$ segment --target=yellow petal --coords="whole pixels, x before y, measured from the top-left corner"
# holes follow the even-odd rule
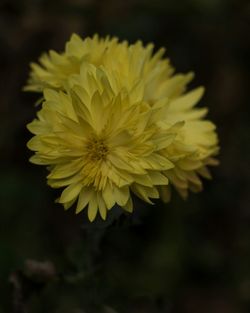
[[[124,206],[127,202],[130,194],[129,193],[129,188],[126,186],[125,186],[121,188],[114,187],[114,195],[116,203],[121,206]]]
[[[106,219],[107,211],[107,209],[104,201],[101,195],[98,192],[97,197],[97,199],[99,211],[102,218],[104,220]]]
[[[171,109],[180,111],[181,110],[185,110],[190,109],[200,100],[204,93],[204,89],[203,87],[199,87],[190,92],[189,92],[178,98],[171,101]]]
[[[95,218],[96,216],[98,211],[98,207],[96,195],[94,195],[90,200],[88,207],[88,217],[91,223]]]
[[[124,207],[123,205],[123,209],[130,213],[134,212],[133,211],[133,204],[132,199],[130,196],[126,204],[125,205]]]
[[[115,202],[113,194],[113,190],[111,188],[109,183],[107,183],[103,191],[102,195],[108,210],[110,209],[114,206]]]
[[[85,207],[89,202],[93,195],[93,190],[92,190],[89,188],[83,188],[80,193],[79,196],[77,205],[76,210],[76,214],[80,213]]]
[[[79,194],[82,188],[82,184],[78,183],[70,185],[66,188],[65,188],[61,195],[59,202],[61,203],[65,203],[70,201]]]

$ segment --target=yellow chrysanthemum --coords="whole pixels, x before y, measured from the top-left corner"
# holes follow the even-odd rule
[[[181,196],[186,198],[189,190],[197,192],[202,190],[202,182],[200,176],[208,179],[212,178],[207,167],[209,165],[216,165],[219,163],[213,158],[218,152],[218,139],[215,130],[215,125],[211,122],[203,119],[207,112],[207,108],[201,108],[195,109],[194,107],[203,95],[204,89],[201,87],[190,92],[180,96],[170,101],[169,107],[166,118],[164,121],[168,126],[178,122],[183,121],[175,140],[165,149],[163,155],[167,156],[176,165],[171,169],[164,172],[173,186],[177,189]],[[161,198],[167,202],[170,198],[170,185],[159,187],[161,196]]]
[[[152,137],[147,137],[150,143],[152,154],[168,160],[168,168],[161,168],[161,162],[157,166],[156,162],[151,170],[161,176],[161,182],[151,181],[152,186],[145,185],[150,175],[147,167],[143,168],[145,154],[137,155],[138,164],[147,172],[136,177],[130,173],[131,178],[127,182],[126,186],[145,200],[158,196],[158,191],[163,201],[168,201],[170,197],[170,185],[174,186],[183,197],[187,196],[188,190],[195,191],[201,190],[202,184],[200,177],[211,178],[207,166],[217,164],[213,157],[218,153],[218,141],[214,124],[204,119],[207,113],[207,109],[198,109],[194,107],[203,95],[203,88],[198,88],[190,92],[186,93],[187,84],[192,80],[194,74],[174,74],[174,70],[167,59],[162,58],[165,49],[161,49],[153,55],[153,45],[149,44],[145,48],[140,41],[130,46],[126,41],[120,43],[117,38],[100,38],[96,35],[92,38],[82,39],[74,34],[66,45],[65,51],[61,54],[51,51],[41,57],[40,64],[32,64],[32,69],[27,89],[33,91],[42,91],[46,88],[51,88],[45,92],[45,103],[39,115],[39,120],[34,122],[30,128],[36,136],[31,142],[30,147],[37,152],[33,160],[40,163],[50,165],[52,173],[59,167],[62,173],[69,166],[71,158],[67,155],[66,159],[62,152],[68,149],[74,154],[74,135],[71,143],[71,128],[67,127],[59,132],[61,137],[59,146],[63,146],[63,150],[52,148],[50,141],[43,139],[45,135],[53,138],[53,144],[55,144],[55,128],[63,124],[58,117],[58,112],[72,119],[67,110],[73,110],[76,115],[73,119],[75,123],[86,119],[77,115],[81,107],[85,114],[87,104],[89,113],[92,117],[92,123],[98,123],[93,119],[98,118],[98,122],[103,128],[110,124],[113,128],[122,116],[116,113],[117,121],[104,117],[120,109],[119,101],[113,99],[120,99],[123,113],[137,110],[131,121],[133,125],[127,119],[122,127],[132,136],[135,126],[143,129],[141,136],[130,138],[131,149],[144,143],[142,134],[153,133]],[[124,161],[130,168],[131,160],[126,155],[132,152],[128,149],[116,159]],[[64,186],[56,179],[51,175],[48,182],[54,187]],[[52,101],[47,93],[52,94],[67,100]],[[99,200],[101,192],[93,185],[96,192],[94,198]],[[91,173],[100,165],[92,160],[90,168],[94,168]],[[111,204],[122,202],[115,195]],[[91,132],[96,133],[96,125],[86,122],[91,125]],[[89,211],[96,212],[97,208],[91,204]],[[51,154],[58,150],[56,158],[52,160]],[[72,188],[71,177],[67,179],[64,178]],[[63,135],[67,144],[67,149],[63,144]],[[119,184],[111,179],[116,189]],[[41,125],[46,132],[39,133]],[[99,210],[104,218],[104,209]],[[127,204],[122,203],[123,208],[128,208]],[[65,164],[62,168],[56,163]],[[99,97],[94,96],[97,89]],[[66,201],[66,207],[72,201]],[[103,103],[102,107],[95,101]],[[70,200],[74,201],[78,194]],[[99,201],[95,200],[100,209]],[[114,172],[118,171],[114,165]],[[106,204],[105,208],[111,208]],[[78,170],[82,173],[79,165]]]
[[[29,80],[24,90],[41,92],[48,87],[56,89],[65,89],[69,76],[73,74],[79,74],[82,63],[87,63],[92,64],[98,67],[101,66],[107,69],[115,75],[119,80],[123,87],[131,87],[139,80],[144,81],[145,85],[151,87],[145,89],[145,97],[148,99],[152,97],[152,94],[159,85],[162,79],[166,79],[173,73],[173,69],[170,65],[168,60],[161,58],[165,51],[162,47],[152,58],[153,44],[148,44],[145,48],[140,40],[133,45],[129,45],[127,41],[119,42],[117,38],[99,38],[97,34],[91,38],[87,38],[84,40],[74,33],[66,44],[64,52],[60,54],[50,49],[49,54],[45,53],[39,58],[39,64],[35,63],[31,63],[31,71]]]
[[[155,121],[161,117],[165,110],[164,104],[160,102],[152,109],[143,99],[142,85],[137,85],[129,92],[124,88],[116,94],[113,89],[112,82],[105,71],[85,63],[78,77],[73,77],[66,92],[49,89],[45,89],[44,93],[45,101],[42,108],[38,113],[38,118],[28,125],[29,130],[36,135],[28,142],[28,147],[36,152],[31,161],[36,164],[49,165],[48,184],[55,188],[66,187],[62,193],[59,202],[68,208],[77,200],[76,213],[80,212],[88,204],[88,214],[90,221],[94,220],[99,209],[101,217],[105,220],[107,211],[113,207],[116,203],[128,211],[132,211],[131,191],[147,202],[151,203],[150,198],[158,198],[159,194],[156,186],[168,184],[168,179],[160,172],[170,169],[173,165],[166,156],[161,156],[161,151],[171,144],[175,136],[175,132],[171,127],[163,130],[156,126]]]

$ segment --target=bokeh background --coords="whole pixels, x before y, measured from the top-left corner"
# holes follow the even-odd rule
[[[0,313],[93,313],[245,313],[250,312],[250,136],[249,72],[250,68],[250,2],[241,0],[62,0],[0,0],[0,204]],[[200,105],[209,106],[209,117],[217,124],[221,147],[220,159],[221,165],[213,170],[214,181],[205,182],[204,193],[191,195],[187,201],[182,201],[175,193],[171,203],[167,205],[157,202],[155,206],[148,208],[139,203],[134,216],[125,216],[115,212],[107,223],[96,223],[89,225],[84,214],[75,216],[73,209],[66,212],[53,201],[59,193],[46,187],[46,169],[31,164],[27,161],[31,154],[25,147],[30,135],[24,126],[34,118],[37,109],[33,105],[38,95],[21,92],[28,76],[30,61],[36,60],[41,53],[49,49],[62,50],[72,31],[84,36],[96,33],[114,35],[132,42],[140,38],[146,43],[153,41],[157,49],[165,45],[167,53],[178,72],[194,70],[196,76],[190,87],[206,85],[206,93]]]

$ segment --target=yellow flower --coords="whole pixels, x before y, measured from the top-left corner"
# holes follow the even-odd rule
[[[147,202],[151,203],[150,198],[158,198],[159,194],[156,186],[168,184],[168,180],[161,172],[170,169],[173,165],[166,156],[161,155],[161,151],[171,144],[175,136],[172,127],[162,130],[156,126],[156,121],[163,116],[165,109],[164,103],[158,103],[153,109],[143,99],[143,84],[136,85],[129,93],[124,87],[116,94],[105,70],[91,65],[84,64],[81,69],[80,75],[71,78],[67,92],[45,89],[44,94],[45,101],[35,120],[28,125],[28,129],[35,135],[28,143],[28,147],[37,153],[30,158],[33,163],[49,166],[48,184],[54,188],[66,187],[63,191],[59,200],[67,209],[77,200],[76,213],[80,212],[88,204],[88,216],[91,222],[95,219],[98,209],[102,219],[106,218],[107,210],[111,209],[116,203],[127,211],[132,211],[131,191]]]
[[[39,64],[35,63],[31,63],[31,71],[29,80],[25,90],[30,91],[42,92],[45,88],[49,87],[55,89],[65,89],[69,76],[73,74],[79,74],[82,63],[92,64],[98,67],[102,66],[114,74],[120,81],[123,87],[132,87],[137,80],[144,81],[145,85],[151,87],[145,89],[145,97],[150,98],[155,89],[159,87],[158,84],[163,78],[167,78],[173,73],[173,69],[170,65],[168,60],[161,58],[165,51],[162,47],[152,58],[153,44],[148,44],[145,48],[140,40],[130,46],[127,41],[119,42],[117,38],[99,38],[97,34],[92,37],[84,40],[74,33],[66,44],[64,52],[60,54],[52,50],[42,55],[39,60]]]
[[[96,36],[83,40],[74,33],[66,45],[64,53],[59,54],[52,50],[41,57],[38,64],[32,63],[32,69],[26,90],[44,92],[45,102],[42,109],[38,114],[38,119],[28,127],[36,135],[28,146],[37,153],[32,159],[36,163],[49,165],[51,172],[47,180],[52,187],[68,186],[63,193],[73,195],[72,200],[64,195],[60,201],[67,207],[79,198],[76,212],[83,208],[82,201],[85,206],[89,201],[89,213],[92,220],[95,216],[98,206],[103,219],[106,215],[106,210],[116,203],[128,210],[132,210],[129,191],[132,191],[146,201],[159,195],[165,201],[170,200],[170,189],[172,184],[184,198],[190,190],[196,192],[202,189],[201,177],[210,178],[208,166],[218,164],[214,157],[218,152],[218,140],[214,124],[205,119],[207,108],[194,108],[204,93],[202,86],[186,93],[188,83],[193,79],[193,73],[183,74],[176,74],[168,59],[163,58],[164,48],[154,54],[152,43],[145,46],[139,41],[130,46],[126,41],[119,42],[117,38],[100,38]],[[108,167],[106,179],[99,177],[104,177],[103,166],[107,169],[107,162],[112,164],[112,169]],[[126,190],[126,197],[121,202],[119,190]],[[150,168],[144,158],[155,159]],[[121,135],[117,135],[116,124],[120,125]],[[63,177],[53,176],[58,170]],[[152,175],[157,176],[160,180],[153,179]],[[107,204],[107,198],[113,199]],[[120,179],[125,184],[120,186]],[[117,143],[114,147],[113,137]]]
[[[163,172],[168,178],[171,184],[175,187],[182,197],[186,198],[189,190],[197,192],[202,190],[202,182],[200,177],[210,179],[211,175],[207,167],[209,165],[217,165],[218,161],[212,157],[218,154],[218,138],[215,130],[215,126],[212,122],[203,119],[207,113],[207,108],[194,108],[195,104],[199,101],[203,94],[204,89],[201,87],[182,95],[181,95],[170,101],[169,107],[166,118],[164,121],[168,126],[178,122],[183,121],[179,127],[179,131],[175,139],[164,151],[163,155],[167,156],[174,163],[175,167]],[[170,200],[170,184],[168,185],[159,187],[160,194],[162,199],[167,202]]]
[[[77,34],[73,34],[70,40],[66,45],[64,52],[60,54],[53,50],[51,50],[47,53],[42,54],[39,60],[39,64],[31,63],[31,72],[28,84],[25,88],[25,90],[42,92],[45,88],[49,87],[57,89],[58,88],[62,88],[70,75],[79,73],[81,64],[83,61],[95,64],[100,64],[102,57],[106,50],[117,43],[117,39],[115,38],[110,40],[108,36],[106,39],[101,39],[96,35],[92,38],[87,38],[83,41]]]

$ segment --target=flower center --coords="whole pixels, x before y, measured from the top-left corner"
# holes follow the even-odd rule
[[[87,145],[87,149],[89,158],[94,161],[103,160],[105,160],[106,156],[108,152],[108,149],[103,139],[93,138],[91,138]]]

